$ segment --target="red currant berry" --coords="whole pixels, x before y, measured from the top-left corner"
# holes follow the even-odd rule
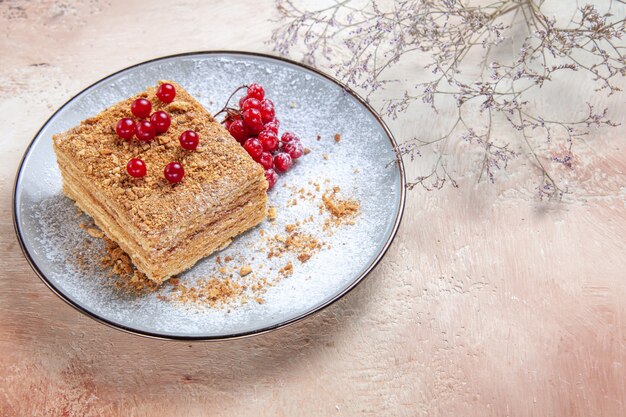
[[[136,135],[139,140],[147,142],[152,140],[156,136],[156,131],[154,125],[148,121],[144,120],[138,122],[136,126]]]
[[[225,120],[225,122],[227,125],[229,127],[231,123],[232,123],[237,120],[242,120],[242,118],[240,114],[228,114]]]
[[[278,137],[273,131],[269,130],[263,130],[258,134],[258,138],[262,144],[265,151],[271,152],[277,149],[279,144]]]
[[[262,118],[259,110],[251,108],[243,112],[243,123],[249,132],[253,134],[258,134],[263,128]]]
[[[259,100],[263,100],[264,98],[265,93],[263,87],[257,83],[252,83],[254,84],[249,85],[247,91],[247,96],[250,98],[255,98]]]
[[[278,134],[279,126],[278,122],[275,118],[274,120],[269,122],[265,124],[263,130],[267,130],[272,131],[277,134]]]
[[[277,171],[281,172],[285,172],[290,169],[290,168],[292,164],[292,160],[289,154],[282,152],[274,156],[274,167]]]
[[[119,120],[116,126],[116,132],[119,137],[126,140],[130,140],[134,136],[136,129],[135,123],[132,119],[128,118],[123,118]]]
[[[159,99],[160,100],[165,103],[171,103],[174,99],[176,95],[176,91],[174,86],[168,83],[165,83],[160,85],[158,89],[156,94]]]
[[[184,169],[182,165],[178,162],[171,162],[166,165],[164,172],[164,177],[171,183],[178,183],[183,180],[184,174]]]
[[[243,144],[248,137],[248,135],[242,120],[234,120],[230,125],[228,129],[230,134],[240,143]]]
[[[275,116],[275,112],[274,105],[272,101],[268,99],[264,99],[261,103],[260,109],[262,117],[263,123],[268,123],[273,120]]]
[[[257,161],[260,165],[262,165],[265,170],[269,169],[273,167],[273,156],[268,152],[263,152],[260,156]]]
[[[300,141],[298,140],[294,140],[292,141],[284,144],[283,147],[283,151],[289,154],[292,159],[296,159],[300,158],[303,154],[303,147]]]
[[[240,110],[243,106],[244,101],[248,99],[249,97],[246,95],[242,96],[239,100],[238,105],[239,103],[239,105]]]
[[[268,189],[269,189],[273,188],[276,183],[278,179],[278,174],[271,168],[265,170],[265,177],[268,182]]]
[[[159,111],[152,114],[150,118],[150,121],[154,127],[157,134],[159,133],[163,133],[167,131],[171,123],[171,119],[168,113],[164,111]]]
[[[129,160],[127,164],[126,169],[129,175],[136,178],[140,178],[145,176],[147,172],[146,166],[143,160],[136,158],[134,158]]]
[[[285,132],[281,137],[281,141],[284,145],[284,143],[288,143],[294,140],[299,140],[299,138],[293,133],[289,132]]]
[[[150,102],[144,98],[139,98],[134,101],[131,105],[131,111],[134,116],[141,119],[148,117],[150,115],[152,106]]]
[[[247,99],[243,101],[241,108],[242,112],[248,109],[253,108],[258,110],[261,111],[261,101],[255,98],[247,98]]]
[[[194,150],[197,148],[199,141],[199,135],[195,131],[191,130],[187,130],[180,135],[179,140],[181,147],[187,150]]]
[[[251,137],[245,141],[243,147],[254,160],[256,160],[260,157],[263,152],[263,147],[261,143],[257,138]]]

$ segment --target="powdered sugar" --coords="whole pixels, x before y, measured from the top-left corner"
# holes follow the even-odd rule
[[[349,287],[376,259],[393,231],[401,202],[401,177],[397,165],[387,165],[396,157],[384,130],[370,113],[353,97],[335,84],[316,74],[277,60],[234,54],[213,55],[209,54],[171,58],[150,63],[125,71],[101,82],[75,99],[59,112],[42,131],[25,161],[17,192],[18,223],[25,245],[33,260],[56,288],[68,298],[102,318],[140,331],[165,335],[212,337],[245,333],[273,326],[297,317],[329,301]],[[225,250],[201,261],[193,268],[180,276],[180,282],[191,287],[195,280],[220,275],[215,257],[233,257],[232,266],[248,264],[254,272],[245,278],[265,277],[272,280],[279,276],[278,270],[291,260],[294,273],[267,287],[262,305],[252,300],[243,305],[237,302],[219,309],[164,300],[171,297],[172,286],[165,286],[155,293],[139,296],[117,291],[108,275],[99,265],[103,247],[101,240],[89,236],[79,225],[88,220],[85,216],[78,216],[72,202],[62,195],[60,177],[50,143],[52,134],[68,128],[123,98],[156,83],[160,79],[171,79],[178,82],[212,112],[220,108],[232,90],[241,84],[260,82],[274,102],[281,122],[281,131],[295,131],[312,152],[300,159],[269,194],[270,205],[277,206],[277,220],[268,221],[239,237]],[[302,224],[300,229],[326,245],[303,264],[290,254],[268,259],[263,237],[284,233],[285,226],[312,217],[314,221]],[[325,189],[340,186],[342,195],[360,201],[360,212],[354,224],[323,230],[324,214],[320,214],[321,196]],[[294,200],[294,191],[303,188],[314,197]],[[333,138],[336,132],[343,136],[338,144]],[[319,192],[313,183],[319,183]]]

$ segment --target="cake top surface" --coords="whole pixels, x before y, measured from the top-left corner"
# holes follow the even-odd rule
[[[146,237],[172,232],[183,227],[185,223],[203,214],[210,214],[254,183],[265,181],[263,170],[230,135],[225,128],[212,117],[204,107],[175,82],[160,80],[159,84],[168,82],[176,87],[176,97],[170,104],[161,102],[156,96],[158,85],[109,107],[96,116],[85,120],[67,132],[53,136],[54,145],[62,156],[58,163],[66,163],[62,158],[67,158],[80,175],[102,195],[128,214],[133,225]],[[142,142],[134,138],[129,142],[116,135],[115,127],[118,121],[125,117],[134,118],[130,109],[132,102],[141,96],[152,103],[152,112],[163,110],[171,116],[171,125],[165,133],[158,134],[151,142]],[[173,184],[165,179],[163,171],[169,162],[181,162],[186,173],[181,183]],[[141,158],[147,166],[147,175],[142,178],[132,178],[126,171],[126,165],[131,158]],[[178,139],[180,134],[187,130],[194,130],[200,137],[198,147],[193,151],[182,149]]]

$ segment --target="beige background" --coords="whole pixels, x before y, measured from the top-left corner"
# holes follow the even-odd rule
[[[220,416],[266,415],[479,416],[626,416],[626,157],[623,127],[593,132],[580,148],[573,169],[558,172],[573,192],[560,203],[539,202],[534,194],[538,174],[524,157],[494,185],[476,182],[475,161],[479,154],[461,146],[451,147],[451,165],[461,188],[428,192],[418,188],[409,194],[404,222],[390,251],[376,271],[342,301],[302,323],[266,335],[228,342],[194,344],[149,340],[110,329],[78,313],[51,293],[30,270],[19,249],[11,221],[11,189],[18,163],[31,138],[54,110],[85,86],[125,66],[170,53],[210,49],[235,49],[272,52],[267,42],[276,16],[273,2],[241,1],[18,1],[0,1],[0,249],[0,416],[58,415],[73,416],[215,415]],[[437,131],[442,119],[420,110],[390,124],[397,137],[410,137],[417,129]],[[566,110],[577,103],[579,91],[570,87],[554,92],[555,104]],[[613,118],[624,123],[624,95],[594,101],[595,105],[611,104]],[[428,154],[409,168],[414,174],[432,162]]]

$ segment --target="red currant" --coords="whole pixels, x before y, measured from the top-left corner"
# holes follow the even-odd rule
[[[228,114],[225,120],[225,121],[229,127],[230,125],[230,124],[237,120],[242,120],[242,118],[241,114],[236,114],[232,113],[234,114]]]
[[[268,182],[268,189],[269,189],[273,188],[276,183],[278,179],[278,174],[271,168],[265,170],[265,177]]]
[[[252,108],[243,112],[243,121],[244,125],[250,133],[257,134],[263,129],[262,117],[260,111],[256,109]]]
[[[247,96],[250,98],[255,98],[259,100],[263,100],[264,98],[265,93],[263,87],[257,83],[253,83],[248,86],[247,91]]]
[[[284,143],[288,143],[294,140],[299,140],[299,138],[293,133],[289,132],[285,132],[281,137],[281,141],[284,145]]]
[[[239,103],[239,105],[240,110],[243,106],[244,101],[248,99],[249,97],[246,95],[242,96],[239,100],[238,105]]]
[[[156,133],[154,125],[148,121],[144,120],[138,122],[136,126],[136,135],[139,140],[147,142],[152,140],[155,137]]]
[[[166,165],[164,172],[164,177],[171,183],[178,183],[183,180],[184,174],[184,169],[182,165],[178,162],[171,162]]]
[[[136,178],[140,178],[145,176],[147,172],[146,166],[143,160],[136,158],[134,158],[129,160],[127,164],[126,169],[129,175]]]
[[[187,130],[180,135],[179,140],[181,147],[187,150],[194,150],[197,148],[199,141],[199,135],[195,131],[191,130]]]
[[[243,101],[241,108],[242,112],[248,109],[253,108],[258,110],[261,111],[261,101],[255,98],[247,98],[247,99]]]
[[[139,98],[134,101],[131,105],[131,111],[134,116],[141,119],[148,117],[150,115],[152,106],[150,102],[144,98]]]
[[[277,154],[274,157],[274,167],[277,171],[281,172],[285,172],[290,169],[290,168],[292,164],[292,159],[289,154],[282,152]]]
[[[268,99],[264,99],[261,103],[260,109],[262,117],[263,123],[268,123],[274,119],[275,115],[275,110],[274,105],[272,101]]]
[[[269,122],[265,124],[263,130],[268,130],[272,131],[277,134],[278,134],[279,126],[279,124],[277,120],[275,118],[274,120]]]
[[[265,151],[271,152],[277,149],[279,143],[277,135],[273,131],[269,130],[263,130],[258,134],[258,138],[262,144]]]
[[[235,138],[238,142],[243,144],[248,137],[248,135],[242,120],[234,120],[230,125],[228,129],[230,134]]]
[[[168,83],[164,83],[159,86],[156,95],[161,101],[165,103],[171,103],[174,99],[176,95],[176,91],[174,86]]]
[[[135,123],[132,119],[128,118],[123,118],[119,120],[116,126],[116,132],[119,137],[126,140],[130,140],[134,136],[136,129]]]
[[[163,133],[167,131],[171,123],[171,119],[168,113],[164,111],[159,111],[152,114],[150,118],[150,121],[153,125],[157,134],[159,133]]]
[[[273,167],[273,156],[268,152],[263,152],[260,156],[257,161],[260,165],[262,165],[264,169],[269,169]]]
[[[263,151],[263,147],[261,143],[257,138],[252,137],[247,139],[243,146],[244,148],[253,159],[256,160],[260,157]]]
[[[289,154],[292,159],[296,159],[300,158],[303,154],[303,147],[300,141],[298,140],[294,140],[292,141],[284,144],[283,147],[283,151]]]

